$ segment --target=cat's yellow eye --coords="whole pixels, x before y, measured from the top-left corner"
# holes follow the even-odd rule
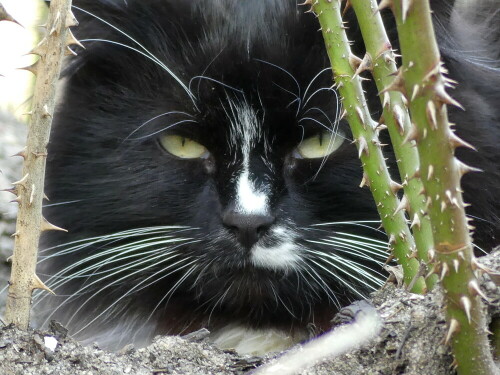
[[[335,151],[340,147],[344,140],[344,136],[342,132],[332,133],[326,131],[317,134],[311,137],[305,139],[298,145],[296,150],[299,157],[307,159],[320,158],[326,157],[331,154]]]
[[[160,144],[166,151],[175,156],[184,159],[189,159],[202,158],[208,156],[208,151],[204,146],[197,142],[191,139],[182,136],[174,135],[169,135],[167,134],[160,137]]]

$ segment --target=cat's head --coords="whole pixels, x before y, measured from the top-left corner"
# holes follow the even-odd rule
[[[341,118],[341,103],[333,86],[331,71],[315,18],[291,1],[238,2],[234,1],[148,2],[130,1],[126,2],[77,2],[74,12],[82,24],[74,31],[86,48],[70,59],[49,150],[47,194],[52,201],[46,211],[49,220],[70,230],[68,234],[56,234],[46,240],[57,256],[44,260],[56,288],[66,294],[78,291],[78,297],[64,297],[60,309],[71,315],[100,304],[104,319],[125,308],[143,312],[145,317],[163,310],[168,301],[181,300],[203,315],[215,310],[256,321],[306,321],[312,317],[316,305],[334,308],[380,283],[377,271],[384,260],[385,243],[377,240],[376,215],[368,189],[358,189],[362,173],[347,124]]]

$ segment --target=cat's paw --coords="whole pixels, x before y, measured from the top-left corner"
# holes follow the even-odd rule
[[[336,326],[340,325],[353,323],[359,316],[360,314],[364,314],[368,315],[377,314],[376,308],[367,301],[365,300],[354,301],[351,305],[342,308],[334,317],[331,321],[332,326]]]

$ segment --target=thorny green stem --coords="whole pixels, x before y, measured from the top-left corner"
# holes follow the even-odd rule
[[[446,313],[449,329],[446,341],[451,343],[459,375],[498,374],[498,370],[493,362],[487,338],[483,307],[479,296],[481,292],[472,267],[476,264],[473,256],[471,239],[466,218],[460,185],[460,179],[463,174],[472,169],[456,159],[454,153],[456,147],[468,145],[454,134],[449,125],[446,104],[458,105],[445,91],[446,79],[443,75],[444,69],[441,64],[439,51],[436,43],[428,0],[393,0],[392,9],[396,18],[403,59],[399,88],[410,97],[410,109],[414,126],[411,131],[411,140],[416,142],[420,158],[420,173],[425,189],[423,193],[426,200],[427,212],[431,220],[435,248],[429,253],[434,262],[435,272],[440,275],[445,295]]]
[[[422,262],[428,262],[427,253],[433,246],[432,230],[428,216],[422,214],[425,209],[425,200],[421,194],[423,187],[420,177],[413,178],[419,169],[419,159],[417,150],[408,142],[404,142],[409,135],[411,124],[406,101],[401,92],[393,91],[384,91],[392,82],[397,71],[394,54],[381,17],[376,0],[349,0],[356,15],[366,49],[366,53],[357,70],[358,75],[362,70],[369,70],[374,78],[377,88],[381,94],[381,100],[383,108],[383,115],[379,122],[387,126],[402,182],[404,188],[403,205],[412,223],[411,227],[417,249],[418,259]],[[429,289],[433,286],[437,278],[433,275],[426,282]]]
[[[349,44],[344,28],[340,12],[340,5],[338,1],[326,0],[311,0],[306,3],[311,5],[319,20],[332,68],[337,89],[341,95],[349,124],[357,147],[363,168],[365,179],[371,190],[384,228],[389,238],[389,242],[394,254],[403,268],[405,285],[410,284],[419,271],[419,262],[414,258],[409,257],[415,246],[403,212],[397,209],[400,204],[396,194],[400,186],[391,180],[382,152],[375,127],[376,123],[371,119],[362,88],[359,76],[354,77],[355,71]],[[413,284],[413,291],[422,293],[425,289],[425,280],[420,276]]]
[[[37,276],[35,271],[36,267],[38,245],[41,232],[45,230],[62,230],[47,222],[42,216],[42,201],[44,197],[43,187],[48,143],[55,102],[55,91],[67,45],[77,43],[67,27],[76,25],[76,21],[70,10],[71,0],[51,0],[47,24],[47,34],[37,47],[31,52],[40,56],[38,61],[26,69],[31,71],[37,75],[32,105],[31,120],[29,125],[26,148],[17,154],[24,158],[23,177],[20,181],[16,182],[14,191],[17,196],[15,200],[19,205],[15,236],[15,245],[12,260],[12,268],[5,315],[7,323],[12,323],[22,329],[27,329],[29,322],[32,289],[48,289]]]

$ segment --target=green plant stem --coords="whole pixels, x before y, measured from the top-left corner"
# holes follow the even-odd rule
[[[493,362],[487,338],[482,304],[478,295],[480,291],[472,268],[473,258],[472,245],[465,213],[460,186],[460,177],[469,169],[457,160],[454,155],[455,147],[465,144],[451,132],[448,121],[446,104],[455,103],[445,90],[446,79],[443,75],[438,47],[435,39],[428,0],[394,0],[393,9],[396,19],[403,60],[402,69],[405,91],[412,94],[410,100],[410,109],[415,127],[412,131],[420,155],[420,173],[425,189],[424,194],[433,232],[435,255],[435,271],[440,274],[445,295],[446,313],[449,329],[447,340],[451,343],[459,374],[497,374],[498,370]]]
[[[404,142],[409,135],[411,124],[406,101],[401,92],[393,91],[384,91],[392,82],[397,71],[394,54],[383,23],[380,13],[375,11],[378,6],[376,0],[349,0],[355,12],[363,38],[366,49],[366,54],[363,59],[359,70],[370,70],[375,81],[377,88],[381,94],[381,100],[383,107],[383,114],[381,120],[387,126],[402,182],[404,188],[405,198],[408,202],[406,209],[412,224],[412,230],[419,258],[423,263],[428,261],[428,252],[433,246],[432,230],[428,216],[422,214],[425,209],[425,200],[421,194],[423,186],[420,178],[409,178],[416,175],[419,168],[419,159],[417,150],[408,142]],[[431,289],[437,279],[434,275],[427,280],[427,286]]]
[[[340,13],[340,6],[337,1],[321,0],[315,0],[310,3],[319,20],[334,75],[336,86],[341,96],[353,137],[357,146],[363,168],[365,182],[370,187],[385,230],[389,238],[389,242],[395,256],[403,268],[405,285],[411,284],[414,278],[419,278],[413,284],[413,291],[422,293],[425,289],[425,282],[423,278],[418,276],[419,262],[414,258],[410,258],[411,252],[415,245],[403,212],[397,210],[400,203],[396,195],[397,189],[393,189],[395,185],[391,179],[383,156],[375,127],[376,123],[371,119],[364,95],[359,77],[354,77],[355,72],[352,65],[352,56]]]

